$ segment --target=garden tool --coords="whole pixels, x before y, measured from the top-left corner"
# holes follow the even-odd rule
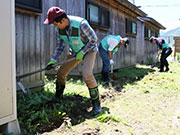
[[[157,66],[158,64],[158,58],[155,58],[155,60],[151,66],[151,68],[153,68]]]
[[[158,52],[158,54],[155,59],[155,60],[151,66],[151,68],[153,68],[159,65],[158,64],[158,63],[160,55],[162,52],[160,49]]]
[[[46,66],[45,68],[40,69],[32,72],[26,73],[22,75],[18,75],[16,76],[16,80],[18,85],[26,96],[28,95],[28,94],[25,88],[21,82],[20,81],[21,79],[32,75],[46,70]],[[68,59],[64,61],[57,63],[52,66],[53,68],[57,66],[59,66],[67,62],[68,62],[72,61],[76,59],[75,57]]]
[[[111,69],[110,76],[113,80],[117,80],[118,79],[114,73],[113,72],[113,64],[111,64]]]

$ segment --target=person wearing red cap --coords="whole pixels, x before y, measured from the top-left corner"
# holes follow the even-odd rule
[[[82,72],[83,79],[88,87],[93,106],[93,110],[92,110],[94,115],[100,113],[101,111],[100,106],[99,93],[97,83],[94,77],[93,72],[94,64],[98,48],[97,47],[97,37],[94,31],[89,24],[85,19],[80,17],[67,15],[64,10],[58,7],[51,7],[48,11],[46,21],[45,19],[44,24],[53,24],[56,28],[56,47],[55,52],[49,63],[47,64],[46,69],[48,70],[52,68],[52,65],[54,65],[61,54],[65,47],[65,45],[69,45],[70,50],[70,54],[66,58],[75,57],[75,59],[70,62],[65,62],[60,68],[57,73],[56,88],[56,93],[52,100],[62,99],[64,90],[65,88],[66,81],[66,77],[70,71],[74,68],[82,61],[83,61]]]

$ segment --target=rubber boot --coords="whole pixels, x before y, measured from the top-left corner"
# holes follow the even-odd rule
[[[92,112],[94,116],[100,113],[101,113],[100,103],[99,98],[99,94],[98,87],[93,88],[89,89],[89,91],[91,99],[93,106]]]
[[[165,72],[168,72],[169,71],[169,67],[167,65]]]
[[[165,68],[166,66],[165,72],[168,72],[169,70],[169,65],[167,61],[166,60]]]
[[[56,101],[62,99],[63,99],[63,93],[65,88],[65,84],[59,84],[56,80],[56,92],[53,98],[52,97],[52,101]]]
[[[109,76],[109,72],[104,72],[104,74],[103,78],[104,76],[103,81],[108,82],[113,82],[113,81]]]
[[[164,72],[164,65],[161,63],[159,72]]]
[[[104,82],[105,80],[104,81],[105,78],[104,73],[105,72],[101,71],[102,78],[101,78]]]

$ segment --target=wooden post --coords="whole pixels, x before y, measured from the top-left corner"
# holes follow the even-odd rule
[[[174,37],[175,42],[174,43],[174,60],[176,57],[176,53],[179,52],[180,52],[180,36],[175,36],[177,37]]]

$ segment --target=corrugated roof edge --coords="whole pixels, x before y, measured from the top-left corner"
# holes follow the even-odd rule
[[[141,10],[136,6],[127,0],[117,0],[118,2],[122,4],[122,5],[126,7],[130,10],[134,12],[140,16],[136,18],[139,19],[141,21],[148,21],[159,27],[161,29],[165,30],[166,28],[161,24],[151,17],[147,17],[147,14],[143,11]]]
[[[143,22],[145,21],[150,22],[157,26],[161,29],[165,30],[167,28],[165,27],[161,24],[151,17],[138,17],[136,18]]]
[[[115,0],[117,1],[124,6],[130,10],[134,12],[140,16],[145,17],[148,15],[133,4],[127,0]]]

